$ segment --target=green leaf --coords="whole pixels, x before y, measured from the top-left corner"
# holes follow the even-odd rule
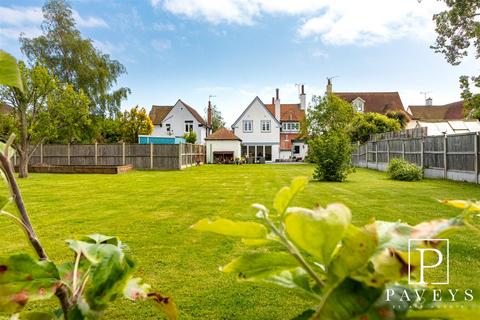
[[[273,253],[255,253],[249,253],[235,259],[220,269],[224,272],[229,273],[237,273],[240,280],[255,281],[262,280],[271,275],[279,272],[285,270],[293,269],[298,267],[298,262],[294,257],[286,253],[279,252]]]
[[[291,270],[284,270],[270,275],[261,280],[262,282],[271,283],[284,287],[297,290],[299,293],[308,298],[316,300],[318,302],[321,300],[321,296],[319,295],[319,291],[316,285],[313,281],[310,275],[301,267],[296,268]]]
[[[234,221],[226,219],[220,219],[213,221],[206,219],[202,219],[190,228],[203,232],[211,232],[224,235],[231,236],[246,238],[266,238],[267,234],[267,229],[264,225],[254,222],[248,222]]]
[[[100,234],[90,234],[92,235],[88,235],[82,239],[86,242],[90,243],[101,244],[111,244],[117,246],[119,245],[119,241],[117,237],[113,236],[107,236]]]
[[[53,296],[60,283],[60,279],[58,271],[55,265],[49,261],[37,261],[28,255],[24,254],[10,256],[9,258],[0,258],[0,311],[12,314],[21,311],[26,304],[32,301],[48,299]]]
[[[286,231],[290,239],[299,247],[318,259],[319,262],[326,266],[331,261],[332,255],[337,246],[344,236],[351,219],[351,214],[349,209],[345,206],[341,204],[331,204],[324,209],[319,207],[313,211],[309,210],[292,208],[288,213],[285,219],[285,225]]]
[[[374,288],[366,286],[363,284],[347,278],[329,294],[324,303],[319,315],[318,319],[341,320],[353,319],[367,312],[382,295],[383,291],[383,288]]]
[[[284,187],[278,191],[275,197],[274,201],[273,206],[279,215],[283,215],[288,207],[290,203],[296,195],[304,189],[308,182],[308,177],[297,177],[292,180],[290,187]]]
[[[303,312],[303,313],[299,315],[294,318],[290,319],[293,320],[310,320],[313,315],[315,314],[315,310],[311,309],[308,309]]]
[[[0,85],[5,85],[13,87],[16,87],[23,92],[23,85],[22,81],[16,60],[14,57],[0,49]]]
[[[376,249],[377,241],[376,235],[374,230],[363,228],[359,228],[353,225],[349,225],[344,238],[342,241],[342,245],[338,253],[332,261],[329,267],[329,273],[331,276],[331,281],[335,283],[342,281],[353,272],[366,265]]]

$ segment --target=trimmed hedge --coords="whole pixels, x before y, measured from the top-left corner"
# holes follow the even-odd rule
[[[423,179],[423,170],[415,165],[403,159],[395,158],[390,161],[387,172],[390,178],[395,180],[408,181],[417,181]]]

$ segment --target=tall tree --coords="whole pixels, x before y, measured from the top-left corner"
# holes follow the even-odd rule
[[[127,71],[120,62],[111,58],[94,47],[91,39],[84,39],[77,28],[70,5],[64,0],[48,0],[43,9],[44,20],[42,24],[43,35],[32,39],[20,37],[22,51],[32,63],[40,63],[45,66],[62,82],[72,84],[76,91],[82,90],[87,95],[93,106],[92,110],[98,115],[113,114],[120,110],[121,101],[129,95],[130,89],[122,87],[114,90],[118,78]]]
[[[220,110],[218,109],[216,105],[213,105],[212,108],[212,132],[214,132],[221,128],[225,127],[226,124]]]
[[[51,75],[45,67],[39,66],[29,68],[20,61],[19,66],[23,87],[23,92],[15,87],[4,86],[0,87],[0,101],[4,101],[12,107],[12,113],[7,116],[11,124],[7,130],[1,129],[7,134],[16,133],[18,138],[15,144],[19,157],[19,177],[23,178],[28,176],[28,164],[29,158],[38,144],[44,141],[55,141],[64,136],[62,142],[74,142],[83,132],[83,127],[88,125],[89,103],[88,97],[81,92],[75,91],[72,86],[59,83],[56,78]]]
[[[152,122],[145,109],[146,108],[139,108],[139,105],[130,110],[123,113],[120,119],[121,125],[122,138],[124,142],[134,143],[138,142],[138,135],[150,135],[153,130],[153,126]]]
[[[358,141],[364,143],[369,140],[370,136],[374,134],[390,132],[396,132],[401,130],[400,122],[396,119],[390,118],[385,115],[381,114],[370,112],[364,114],[362,113],[357,113],[353,118],[350,132],[349,132],[352,143]]]
[[[480,59],[480,0],[443,0],[447,6],[447,9],[437,14],[435,14],[433,18],[436,24],[437,38],[435,44],[431,47],[437,52],[443,54],[448,62],[453,65],[457,65],[472,51],[476,59]],[[472,92],[472,86],[480,90],[480,75],[469,76],[465,75],[460,77],[460,86],[462,90],[462,97],[465,101],[466,116],[472,118],[480,119],[480,94]]]

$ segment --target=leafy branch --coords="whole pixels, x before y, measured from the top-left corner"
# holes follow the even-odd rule
[[[202,219],[191,227],[196,230],[243,238],[242,243],[249,245],[261,246],[272,242],[281,243],[283,251],[271,246],[259,252],[249,252],[235,259],[220,269],[224,272],[237,274],[238,280],[271,283],[292,289],[314,302],[313,309],[307,310],[295,319],[325,319],[334,320],[357,319],[405,319],[420,316],[427,308],[432,316],[444,316],[442,309],[447,303],[430,304],[424,301],[397,299],[394,303],[386,301],[386,293],[395,294],[400,297],[404,291],[412,295],[414,287],[405,284],[406,270],[418,269],[420,259],[415,249],[440,247],[441,242],[422,241],[413,245],[412,261],[408,259],[408,239],[429,239],[442,238],[465,227],[476,228],[473,224],[474,213],[480,210],[480,202],[448,200],[443,202],[448,205],[463,209],[463,213],[453,218],[428,221],[413,226],[400,222],[374,221],[362,227],[352,225],[350,209],[341,204],[330,204],[325,208],[317,207],[313,209],[290,207],[292,199],[307,186],[308,178],[300,177],[293,180],[290,186],[282,188],[274,198],[272,211],[260,204],[254,204],[259,222],[220,219],[214,220]],[[417,310],[415,314],[408,313],[410,309]],[[454,309],[460,313],[463,309]]]

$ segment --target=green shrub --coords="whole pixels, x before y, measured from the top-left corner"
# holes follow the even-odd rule
[[[357,113],[353,119],[350,131],[350,137],[353,142],[360,141],[362,144],[369,140],[371,134],[376,134],[390,132],[396,132],[401,130],[400,122],[396,119],[390,118],[384,115],[376,113],[370,112],[365,114]]]
[[[184,134],[183,138],[185,138],[186,142],[191,144],[195,144],[196,143],[197,137],[196,133],[192,131],[188,132],[189,133]]]
[[[351,155],[352,149],[350,141],[346,133],[335,131],[330,131],[312,139],[309,142],[309,153],[311,161],[316,164],[314,172],[314,179],[321,181],[329,181],[340,182],[345,180],[351,171]]]
[[[417,181],[423,179],[423,173],[422,169],[411,163],[407,161],[402,159],[397,158],[390,161],[387,172],[390,177],[395,180],[408,181]]]

